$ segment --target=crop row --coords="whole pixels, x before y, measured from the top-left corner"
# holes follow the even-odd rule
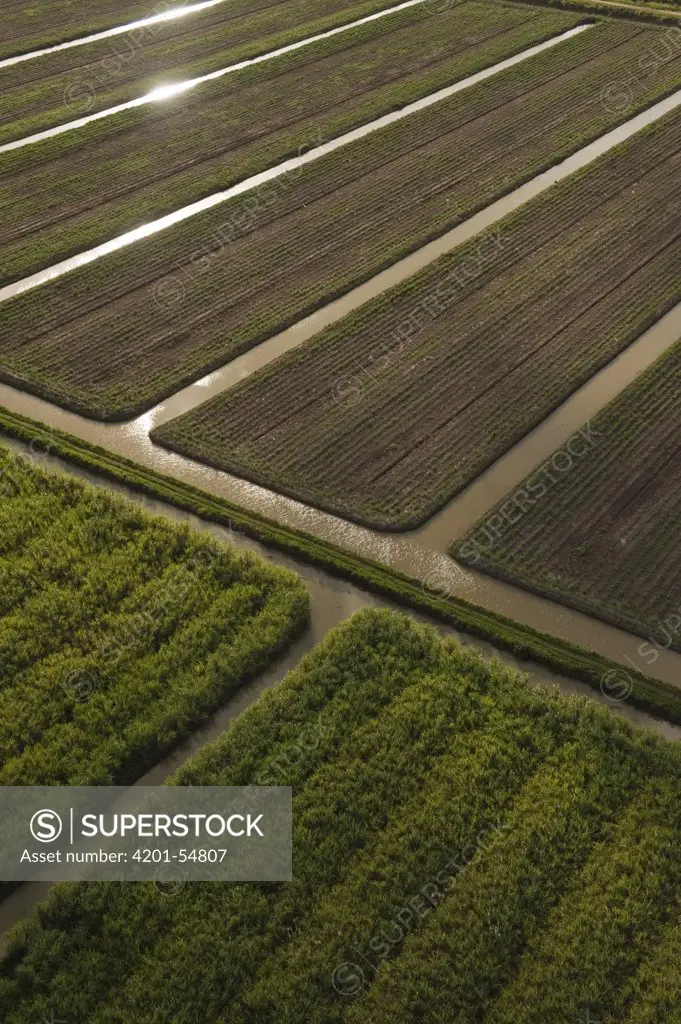
[[[0,970],[0,1005],[8,1024],[26,1024],[52,1009],[75,1023],[190,1021],[276,1024],[422,1020],[509,1019],[525,997],[535,1019],[557,1024],[584,1014],[633,1008],[646,976],[654,980],[656,943],[665,948],[667,903],[676,906],[680,869],[681,802],[673,782],[678,766],[678,749],[630,727],[588,703],[533,692],[519,676],[392,612],[361,612],[326,638],[275,690],[270,691],[174,777],[178,785],[239,785],[252,781],[293,786],[295,877],[287,885],[187,885],[173,899],[161,898],[151,884],[58,886],[38,914],[14,932]],[[632,922],[632,936],[619,926],[623,915]]]
[[[4,0],[2,12],[3,18],[3,39],[0,45],[0,59],[17,54],[30,52],[36,49],[79,38],[178,7],[185,6],[187,0],[167,0],[155,10],[148,0],[88,0],[85,6],[78,0],[55,0],[42,4],[29,4],[27,0]]]
[[[679,462],[679,430],[681,423],[678,397],[681,380],[681,343],[675,345],[596,417],[589,428],[595,441],[587,459],[580,459],[568,476],[558,478],[541,501],[532,502],[515,523],[504,521],[497,537],[487,526],[496,508],[452,548],[457,558],[610,621],[649,639],[640,649],[642,667],[658,660],[660,649],[681,648],[681,634],[678,621],[681,598],[680,532],[678,522],[681,469]],[[508,495],[499,507],[506,506],[514,495]]]
[[[677,269],[681,240],[681,217],[675,186],[679,157],[679,112],[675,112],[581,173],[526,205],[487,234],[446,256],[238,386],[154,432],[155,440],[370,525],[396,529],[418,524],[477,475],[681,298]]]
[[[3,103],[0,115],[0,145],[144,95],[161,85],[196,77],[362,17],[391,5],[389,0],[366,0],[360,3],[341,0],[233,0],[185,18],[132,30],[127,33],[0,69],[0,85],[3,90]]]
[[[222,189],[305,148],[335,136],[508,56],[577,22],[577,17],[551,12],[536,13],[526,8],[467,2],[446,10],[419,5],[204,85],[170,100],[129,110],[39,144],[0,155],[0,241],[2,245],[2,281],[19,278],[135,226]]]
[[[614,24],[602,24],[481,84],[381,130],[220,208],[220,221],[214,209],[0,307],[0,365],[5,374],[61,402],[93,415],[126,417],[359,283],[613,125],[623,115],[607,110],[598,99],[603,84],[621,76],[653,33]],[[671,82],[661,73],[656,87],[668,90]]]
[[[0,456],[0,590],[0,781],[3,785],[102,784],[132,780],[264,666],[300,631],[306,621],[307,597],[294,577],[160,519],[151,519],[121,499],[62,475],[48,475],[2,449]]]
[[[642,959],[656,949],[670,905],[675,906],[681,862],[676,845],[681,827],[681,806],[672,771],[632,760],[620,749],[610,765],[614,775],[605,777],[607,759],[601,739],[567,745],[565,754],[537,774],[505,820],[505,841],[474,862],[461,878],[452,897],[405,945],[403,955],[387,964],[364,1003],[345,1017],[354,1024],[369,1024],[386,1006],[389,1024],[404,1024],[415,1019],[441,1024],[452,1019],[452,1012],[500,1024],[562,1024],[566,1021],[622,1020],[632,977]]]
[[[167,475],[161,474],[60,430],[50,429],[49,448],[55,457],[108,481],[173,506],[181,511],[241,532],[260,543],[283,552],[301,562],[322,568],[336,578],[350,581],[403,607],[417,610],[466,634],[492,644],[496,649],[510,652],[517,658],[545,666],[565,677],[581,681],[600,691],[604,677],[622,673],[622,666],[593,652],[538,631],[458,598],[432,592],[418,580],[300,530],[284,526],[266,517]],[[678,688],[629,667],[629,704],[668,722],[681,723],[681,699]],[[36,421],[0,408],[0,430],[4,436],[42,450],[46,442],[45,428]]]

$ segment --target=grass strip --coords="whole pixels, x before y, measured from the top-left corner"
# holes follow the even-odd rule
[[[374,529],[403,531],[421,526],[681,300],[677,267],[681,252],[681,221],[676,190],[681,108],[676,109],[587,167],[540,194],[484,232],[440,257],[405,281],[374,296],[353,312],[208,401],[152,431],[152,438],[171,449]]]
[[[660,1020],[670,1024],[678,1024],[681,1019],[681,961],[678,954],[681,943],[681,916],[678,897],[666,924],[662,930],[659,941],[634,975],[626,981],[623,987],[626,999],[627,1011],[623,1017],[625,1024],[657,1024]]]
[[[616,5],[611,6],[586,0],[518,0],[523,4],[592,14],[601,17],[637,21],[647,24],[678,26],[680,13],[676,9],[679,5],[678,0],[672,0],[667,4],[660,4],[646,0],[637,5],[637,0],[622,0],[622,6]]]
[[[404,605],[426,613],[467,633],[485,640],[521,659],[542,664],[554,671],[582,681],[597,689],[608,681],[623,679],[631,690],[628,698],[633,705],[671,722],[681,724],[681,692],[672,685],[629,670],[595,653],[521,625],[512,620],[453,597],[442,597],[429,593],[419,581],[304,532],[283,526],[265,517],[177,480],[145,468],[129,460],[61,431],[51,430],[33,420],[0,408],[0,431],[32,446],[45,449],[66,461],[197,515],[201,518],[238,530],[268,546],[281,550],[304,562],[322,567],[331,573]]]

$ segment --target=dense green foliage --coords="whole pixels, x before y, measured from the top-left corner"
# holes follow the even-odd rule
[[[593,652],[536,630],[458,598],[438,595],[431,592],[418,580],[310,534],[281,524],[172,477],[166,476],[64,432],[52,430],[48,433],[41,424],[0,407],[0,429],[4,434],[61,457],[69,463],[195,514],[204,519],[241,531],[270,547],[279,549],[304,562],[322,567],[332,573],[408,607],[422,611],[465,632],[490,642],[499,649],[509,651],[519,658],[544,665],[561,674],[600,688],[604,678],[617,678],[625,671],[630,684],[629,703],[674,723],[681,723],[681,691],[676,687],[635,670],[627,669]]]
[[[679,8],[679,0],[671,0],[667,3],[650,0],[618,0],[523,0],[524,3],[542,7],[549,7],[572,11],[580,11],[620,20],[631,20],[643,23],[662,24],[672,26],[679,26],[679,12],[673,8]]]
[[[324,140],[333,138],[554,35],[580,21],[577,15],[469,0],[451,5],[439,2],[413,7],[214,81],[165,101],[128,110],[35,145],[0,154],[0,231],[2,284],[15,280],[229,186]]]
[[[46,473],[0,448],[0,785],[107,784],[133,780],[271,661],[298,634],[307,621],[308,598],[301,583],[291,574],[162,519],[150,518],[131,503],[65,475]]]
[[[678,929],[681,875],[680,749],[634,729],[591,703],[531,691],[522,677],[395,613],[369,611],[334,631],[289,674],[174,777],[175,784],[286,784],[294,790],[294,882],[274,885],[189,884],[170,899],[150,884],[59,886],[34,917],[16,929],[0,971],[0,1009],[7,1024],[29,1024],[50,1011],[74,1024],[195,1024],[300,1024],[480,1021],[563,1023],[586,1018],[625,1021],[630,1014],[679,1001],[679,970],[660,983]]]
[[[681,383],[681,340],[613,400],[588,425],[595,442],[588,456],[574,461],[568,472],[554,474],[554,482],[540,500],[532,500],[521,515],[517,510],[516,496],[527,493],[541,477],[538,469],[507,496],[451,548],[458,560],[589,613],[648,639],[639,647],[640,667],[653,666],[667,647],[681,650],[681,529],[678,518],[681,499],[681,408],[678,400]],[[490,529],[490,522],[499,523],[498,534]],[[555,456],[544,465],[560,464]],[[510,514],[499,516],[500,508]]]

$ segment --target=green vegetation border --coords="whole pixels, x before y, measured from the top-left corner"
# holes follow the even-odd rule
[[[665,25],[680,26],[681,10],[678,10],[681,0],[672,0],[672,5],[664,5],[641,0],[640,7],[635,5],[634,0],[616,0],[623,5],[618,7],[613,0],[613,6],[587,0],[495,0],[499,3],[509,2],[513,6],[535,6],[557,10],[588,14],[600,18],[610,18],[640,21],[658,26]],[[644,5],[647,10],[641,10]]]
[[[633,670],[571,643],[543,633],[458,598],[429,593],[422,583],[404,574],[301,531],[286,526],[180,481],[147,468],[105,449],[0,407],[0,433],[29,444],[42,445],[43,450],[72,464],[196,515],[202,519],[237,530],[269,547],[278,549],[303,562],[319,566],[333,575],[350,581],[366,589],[453,626],[458,630],[484,640],[520,659],[538,663],[558,673],[586,683],[591,687],[613,693],[619,688],[630,690],[626,698],[630,704],[672,723],[681,724],[681,689]]]

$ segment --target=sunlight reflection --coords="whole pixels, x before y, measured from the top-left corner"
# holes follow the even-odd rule
[[[170,84],[157,87],[148,93],[144,98],[148,101],[163,101],[188,90],[193,87],[194,82],[181,82],[183,83]]]

